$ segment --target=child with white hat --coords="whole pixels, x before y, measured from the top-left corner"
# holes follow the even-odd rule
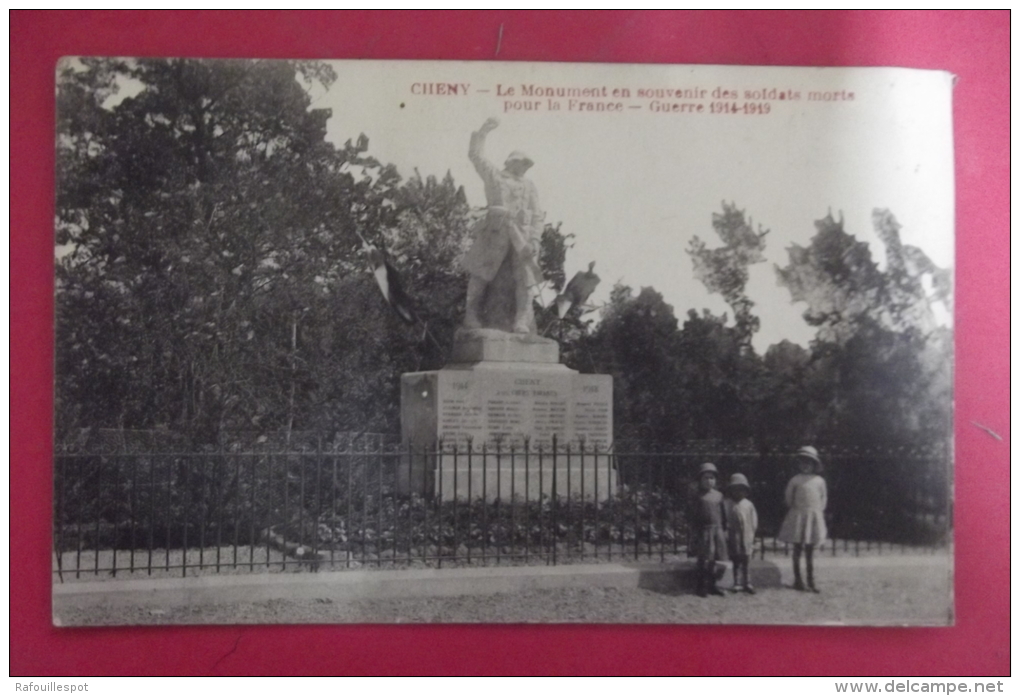
[[[820,475],[822,464],[816,449],[810,446],[804,446],[795,455],[800,472],[791,479],[786,488],[785,498],[788,511],[781,527],[778,537],[780,541],[793,544],[793,566],[796,590],[819,592],[814,583],[813,555],[814,548],[824,543],[828,534],[824,514],[827,503],[827,487],[825,481]],[[803,552],[806,562],[807,582],[806,587],[801,576],[800,559]]]
[[[733,563],[734,592],[741,591],[754,595],[755,591],[749,580],[749,560],[753,554],[754,544],[758,523],[757,511],[754,505],[747,497],[750,491],[748,480],[743,474],[736,473],[731,476],[727,489],[731,502],[728,508],[728,541],[730,557]]]

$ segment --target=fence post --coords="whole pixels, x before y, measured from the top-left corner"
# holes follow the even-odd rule
[[[114,514],[113,525],[112,553],[111,576],[115,579],[117,571],[117,553],[119,538],[119,529],[118,525],[119,519],[119,515]],[[113,471],[113,483],[112,490],[117,493],[121,481],[120,460],[116,453],[111,456],[114,464]]]
[[[616,508],[616,501],[619,496],[620,477],[618,469],[617,485],[615,490],[610,483],[612,479],[613,461],[616,455],[607,448],[606,457],[607,484],[609,488],[609,519],[608,550],[607,559],[612,561],[613,547],[614,542],[613,535],[614,530],[620,535],[621,545],[621,555],[623,539],[621,530],[617,527]]]
[[[539,483],[538,510],[540,537],[540,544],[547,566],[550,559],[547,543],[547,520],[544,502],[545,497],[544,484],[544,457],[543,446],[540,441],[537,448]]]
[[[377,445],[377,460],[375,468],[378,473],[378,483],[376,531],[376,552],[377,568],[381,568],[383,559],[382,555],[384,543],[383,528],[382,522],[383,518],[383,480],[386,466],[385,465],[386,460],[383,443],[379,442]]]
[[[138,505],[138,457],[133,457],[131,461],[131,557],[130,561],[131,567],[131,574],[135,576],[135,539],[136,515],[136,509]]]
[[[640,536],[639,532],[640,526],[640,511],[638,503],[638,499],[640,494],[640,489],[636,487],[632,495],[632,502],[634,513],[634,558],[636,562],[639,558],[640,554]],[[639,475],[635,474],[635,482],[637,479]]]
[[[173,466],[175,459],[172,453],[167,458],[166,497],[166,519],[164,543],[165,547],[164,570],[169,572],[170,568],[170,544],[172,525],[172,504],[173,500],[172,496],[173,482]]]
[[[599,555],[599,539],[600,535],[599,514],[599,510],[601,502],[599,496],[598,444],[597,439],[594,443],[592,451],[593,467],[593,487],[594,499],[593,520],[594,528],[593,541],[595,558],[598,559]],[[607,486],[611,491],[611,487],[607,480]]]
[[[413,449],[409,444],[406,449],[406,453],[408,458],[408,470],[407,489],[408,493],[407,502],[407,556],[406,561],[407,567],[411,567],[414,547],[414,498],[415,500],[412,478]],[[394,482],[395,494],[399,489],[398,480],[399,482],[400,462],[405,452],[405,448],[401,444],[400,455],[395,459]],[[423,468],[423,489],[424,487],[425,472]]]
[[[458,529],[459,513],[458,496],[459,498],[458,481],[459,476],[458,471],[459,467],[458,454],[458,443],[455,441],[453,445],[453,503],[452,518],[453,554],[454,564],[456,561],[457,550],[459,546],[459,533]],[[469,450],[471,445],[471,441],[469,438],[468,443]]]
[[[315,481],[315,514],[312,527],[312,553],[315,565],[314,567],[318,569],[319,557],[319,541],[318,537],[319,525],[321,521],[321,493],[322,453],[322,442],[321,433],[317,433],[316,442],[315,467],[316,476]],[[254,537],[252,541],[254,550]],[[253,507],[253,517],[254,515],[254,505]]]
[[[574,512],[572,481],[571,479],[572,457],[571,443],[568,441],[565,446],[564,451],[566,462],[566,503],[565,527],[567,531],[564,541],[566,549],[566,552],[569,556],[571,549],[571,539],[573,528],[573,510]]]
[[[193,461],[190,457],[186,456],[181,459],[184,463],[183,471],[182,494],[183,499],[182,540],[181,567],[182,577],[186,577],[188,562],[188,534],[190,507],[190,492],[191,466]]]
[[[488,541],[489,531],[488,508],[487,471],[488,467],[487,450],[487,442],[483,442],[482,451],[482,475],[481,498],[480,497],[482,512],[482,561],[483,565],[487,564],[488,556]]]
[[[241,458],[239,453],[235,452],[233,456],[234,462],[234,512],[232,525],[233,529],[233,568],[237,569],[238,561],[239,533],[239,526],[240,522],[239,517],[241,493],[240,481],[241,479]],[[287,490],[285,485],[284,493],[285,497],[285,517],[286,515],[286,508]]]
[[[580,504],[579,535],[580,555],[582,560],[584,559],[586,538],[584,522],[584,516],[587,497],[585,486],[585,478],[584,474],[585,468],[585,442],[583,438],[579,440],[579,476],[580,480],[579,491]]]
[[[558,521],[557,517],[558,509],[557,482],[557,453],[558,443],[556,434],[553,434],[552,441],[552,485],[551,489],[552,493],[551,507],[552,523],[552,565],[557,565],[557,557]]]
[[[274,467],[275,458],[271,452],[266,453],[267,475],[267,514],[264,522],[266,555],[266,566],[268,570],[271,566],[271,537],[274,518],[272,500],[272,495],[274,487],[273,482]]]
[[[517,536],[516,492],[516,444],[511,440],[510,454],[511,470],[510,521],[509,530],[510,543],[509,547],[513,556],[516,556]]]
[[[345,551],[346,567],[349,569],[351,565],[353,553],[354,522],[353,501],[353,442],[348,439],[345,455],[345,462],[347,474],[345,521],[346,534]]]
[[[223,516],[225,505],[225,490],[224,481],[229,461],[229,458],[227,454],[228,448],[221,444],[220,449],[220,460],[216,468],[216,498],[218,502],[216,513],[216,572],[219,573],[221,568]]]
[[[64,583],[63,572],[63,547],[64,519],[66,515],[66,496],[67,460],[68,449],[63,448],[60,454],[56,453],[57,446],[55,446],[55,475],[57,484],[56,511],[54,516],[55,546],[58,578],[60,582]]]
[[[54,447],[54,497],[53,536],[50,541],[53,545],[54,557],[59,582],[64,583],[62,568],[62,551],[64,500],[64,477],[62,473],[65,459],[61,457],[55,442]]]
[[[500,530],[506,528],[502,521],[503,514],[502,510],[501,487],[501,479],[502,459],[501,442],[497,440],[496,447],[496,495],[494,501],[494,508],[496,520],[496,532],[494,536],[496,547],[496,564],[499,565],[501,560],[502,538],[500,534]],[[511,447],[513,446],[511,440]]]
[[[205,533],[207,521],[208,503],[207,487],[208,485],[208,471],[212,470],[211,464],[207,459],[200,479],[201,484],[199,496],[201,507],[201,518],[199,530],[199,570],[204,570]],[[220,451],[221,444],[218,439],[215,456]]]
[[[443,492],[443,468],[444,470],[443,444],[442,440],[438,440],[435,447],[436,467],[438,471],[438,493],[433,499],[436,503],[437,507],[436,512],[436,543],[438,568],[442,569],[442,547],[443,543],[442,532]]]
[[[565,501],[567,526],[569,530],[573,509],[573,501],[572,497],[573,491],[572,487],[571,456],[571,443],[568,441],[565,446],[564,452],[566,461],[566,503]],[[566,546],[569,554],[570,535],[568,534],[565,539]]]
[[[525,472],[525,488],[524,499],[526,520],[525,537],[525,560],[527,561],[530,557],[531,533],[530,524],[530,460],[531,442],[530,438],[526,438],[524,442]],[[541,495],[538,499],[541,500]]]
[[[338,458],[336,450],[336,440],[329,447],[330,460],[331,464],[330,489],[330,566],[332,570],[335,566],[335,554],[337,542],[337,487],[338,482],[337,477],[337,462]],[[345,535],[349,526],[345,517],[343,530]],[[267,518],[271,517],[271,507],[267,509]],[[346,548],[346,539],[344,542]]]
[[[158,455],[153,454],[149,462],[149,509],[148,540],[147,574],[151,576],[152,572],[152,563],[154,542],[155,512],[156,486],[156,471],[158,459]]]
[[[96,483],[96,495],[95,499],[96,507],[95,534],[94,567],[94,573],[97,577],[99,573],[99,555],[101,543],[100,542],[101,534],[100,525],[102,505],[102,475],[103,457],[97,458]]]
[[[364,455],[361,459],[361,543],[361,563],[366,566],[368,560],[366,543],[367,537],[369,484],[367,476],[369,467],[368,460],[370,455],[367,440],[364,443]]]
[[[474,511],[473,482],[473,458],[474,454],[473,447],[473,441],[469,441],[467,455],[468,459],[467,464],[468,469],[467,472],[468,479],[467,484],[467,493],[466,498],[468,515],[467,539],[465,540],[467,564],[470,565],[471,553],[471,517]],[[483,452],[485,445],[483,441]]]
[[[658,492],[659,502],[656,506],[658,514],[659,521],[658,544],[660,552],[660,562],[664,562],[665,556],[665,546],[664,542],[665,530],[665,512],[663,502],[663,498],[666,494],[667,486],[666,488],[665,466],[664,468],[665,455],[663,454],[657,461],[657,467],[659,475],[659,490]],[[652,531],[654,533],[654,527]]]
[[[677,509],[675,474],[669,475],[677,470],[674,461],[671,457],[665,461],[663,494],[669,496],[669,520],[670,534],[673,544],[673,555],[678,554],[678,548],[676,528]],[[666,525],[664,523],[663,528],[663,535],[665,535],[665,529]]]

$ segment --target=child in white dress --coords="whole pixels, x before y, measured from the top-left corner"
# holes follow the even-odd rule
[[[753,552],[758,520],[755,506],[747,497],[749,493],[749,482],[743,474],[737,473],[731,476],[727,491],[730,497],[728,507],[728,543],[730,556],[733,564],[734,592],[743,591],[753,595],[755,591],[749,580],[749,561]]]
[[[827,504],[827,487],[824,479],[819,475],[822,465],[816,449],[806,445],[797,452],[796,457],[800,472],[791,479],[786,488],[785,497],[788,510],[778,536],[780,541],[793,544],[793,565],[796,590],[818,592],[814,582],[813,559],[814,548],[824,543],[828,534],[823,513]],[[800,569],[800,558],[803,552],[806,561],[807,585],[803,582]]]

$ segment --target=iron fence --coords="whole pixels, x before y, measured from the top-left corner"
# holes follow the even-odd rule
[[[622,560],[669,560],[684,556],[687,549],[686,511],[698,464],[711,459],[725,475],[740,471],[751,478],[761,521],[758,555],[788,553],[774,537],[781,515],[781,486],[786,484],[788,456],[748,451],[652,451],[618,447],[608,450],[579,443],[513,447],[447,444],[406,448],[394,443],[347,438],[283,449],[273,445],[217,446],[201,451],[140,452],[123,446],[98,450],[74,444],[57,447],[55,462],[54,519],[54,572],[59,581],[103,576],[147,576],[358,568],[444,567],[477,564],[571,563]],[[821,553],[907,552],[912,547],[931,550],[946,542],[951,522],[946,461],[936,456],[827,452],[831,528],[835,537]],[[904,472],[928,484],[893,511],[882,507]],[[862,472],[871,477],[869,495],[852,504],[840,494],[857,495]]]

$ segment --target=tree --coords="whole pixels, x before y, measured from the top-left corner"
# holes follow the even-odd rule
[[[543,280],[539,286],[541,290],[535,301],[535,314],[538,334],[556,339],[559,343],[561,361],[570,367],[586,373],[592,369],[590,357],[585,354],[591,348],[586,343],[591,331],[594,320],[585,316],[589,309],[575,304],[561,317],[558,312],[555,301],[556,296],[563,291],[566,284],[565,265],[568,251],[573,248],[574,235],[562,233],[562,223],[550,224],[546,223],[540,242],[539,265],[543,273]]]
[[[564,268],[566,260],[567,251],[573,247],[574,234],[565,234],[561,231],[562,223],[558,223],[554,225],[546,223],[541,236],[538,263],[543,272],[544,279],[549,285],[554,293],[562,291],[566,282],[566,274]]]
[[[618,284],[613,290],[602,320],[591,337],[582,342],[581,352],[592,372],[611,373],[614,378],[614,423],[617,440],[634,440],[649,444],[676,442],[676,417],[679,403],[675,393],[675,374],[677,320],[671,307],[654,288],[645,288],[635,297],[630,287]]]
[[[937,267],[922,250],[914,246],[902,244],[899,235],[901,227],[891,212],[885,209],[875,209],[872,214],[873,223],[876,233],[885,245],[887,263],[889,318],[894,325],[911,326],[925,333],[930,333],[938,327],[934,307],[940,303],[947,314],[952,314],[952,274],[950,270]],[[931,293],[925,287],[926,278],[931,286]]]
[[[695,277],[702,282],[711,293],[720,293],[733,310],[738,340],[745,350],[750,350],[752,337],[760,327],[760,321],[752,312],[755,303],[746,295],[745,287],[749,277],[748,265],[764,262],[765,237],[769,231],[760,229],[756,232],[750,219],[745,220],[744,211],[738,209],[735,204],[728,204],[723,201],[723,212],[712,216],[713,228],[725,245],[711,250],[698,236],[692,237],[688,253],[692,258]]]
[[[413,369],[436,369],[443,364],[455,330],[462,323],[468,275],[460,267],[460,260],[469,245],[471,216],[463,188],[457,185],[448,171],[441,181],[432,175],[423,179],[417,171],[400,188],[397,195],[398,217],[397,225],[390,234],[389,243],[394,261],[406,283],[418,300],[418,314],[423,323],[419,330],[422,335],[427,327],[431,340],[423,335],[415,351],[424,358],[417,359]]]
[[[685,435],[688,439],[715,440],[732,445],[748,441],[758,434],[758,424],[762,419],[761,403],[765,396],[761,360],[744,341],[745,335],[740,328],[726,326],[726,317],[714,315],[706,310],[700,316],[691,310],[678,336],[676,360],[681,397],[685,414]]]
[[[819,327],[818,340],[842,343],[854,334],[857,322],[862,318],[880,311],[886,297],[885,279],[872,258],[867,244],[844,232],[842,216],[838,222],[830,214],[815,223],[817,231],[809,247],[791,246],[788,250],[790,262],[786,268],[775,267],[779,284],[789,290],[792,302],[806,302],[808,307],[803,316],[808,325]]]
[[[825,399],[810,387],[817,385],[810,380],[814,364],[809,350],[787,340],[769,347],[762,360],[763,376],[765,383],[760,410],[761,415],[755,438],[762,449],[790,449],[800,443],[817,441],[817,435],[820,425],[819,416],[824,412],[816,406]]]
[[[920,250],[900,244],[896,219],[886,210],[875,210],[873,217],[877,232],[886,244],[887,270],[881,271],[873,260],[868,246],[844,231],[842,220],[836,221],[830,214],[816,222],[817,233],[808,247],[793,246],[789,250],[790,263],[784,268],[776,268],[780,283],[790,290],[792,300],[806,302],[805,321],[818,328],[808,378],[809,391],[827,397],[818,406],[824,417],[815,427],[817,436],[842,444],[924,444],[947,441],[950,427],[950,384],[951,346],[948,329],[938,326],[931,306],[938,301],[948,305],[948,274],[934,266]],[[929,296],[922,278],[930,273],[934,292]]]
[[[308,410],[314,352],[311,327],[323,323],[338,292],[344,292],[352,275],[364,272],[354,255],[356,232],[395,224],[396,171],[366,156],[367,137],[338,150],[324,140],[328,111],[312,109],[304,85],[314,80],[327,87],[334,77],[328,65],[306,62],[153,60],[119,61],[100,59],[63,64],[58,89],[58,153],[57,242],[67,250],[58,265],[58,426],[82,424],[135,428],[168,427],[193,433],[204,442],[224,428],[294,428]],[[116,103],[117,90],[131,83],[138,87],[134,94]]]

